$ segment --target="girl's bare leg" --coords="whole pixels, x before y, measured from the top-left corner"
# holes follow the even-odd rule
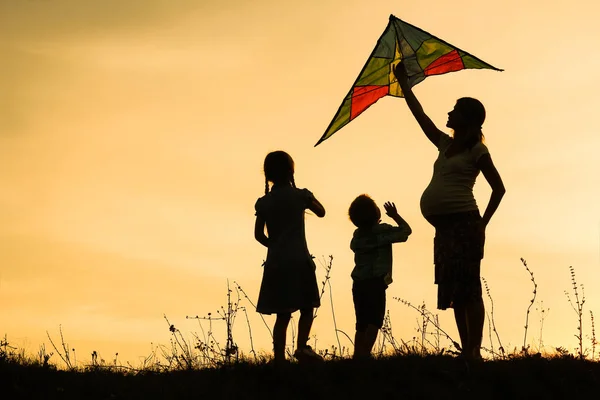
[[[277,318],[274,327],[273,331],[273,335],[274,357],[275,361],[285,361],[285,354],[286,336],[287,328],[292,314],[286,313],[281,314],[277,314]]]
[[[313,308],[301,310],[301,313],[298,324],[298,330],[297,347],[301,348],[306,346],[308,341],[313,321]]]

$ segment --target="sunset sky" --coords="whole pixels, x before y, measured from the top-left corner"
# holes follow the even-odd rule
[[[254,203],[265,192],[261,165],[268,151],[283,149],[295,158],[297,186],[309,188],[328,210],[324,219],[306,215],[308,247],[318,260],[334,255],[331,283],[338,327],[351,335],[354,329],[350,271],[354,264],[349,244],[354,228],[347,216],[348,205],[360,193],[369,193],[379,204],[393,200],[414,231],[408,242],[394,246],[394,281],[387,293],[395,337],[408,341],[416,334],[418,313],[393,300],[397,296],[435,310],[436,298],[432,260],[433,229],[420,214],[419,199],[429,181],[437,151],[421,132],[402,99],[386,97],[318,147],[314,148],[393,14],[506,71],[470,70],[425,79],[414,90],[430,117],[442,128],[457,98],[467,96],[480,99],[488,111],[483,134],[508,192],[487,230],[486,255],[481,268],[494,298],[496,327],[506,348],[522,347],[526,310],[532,295],[532,284],[519,259],[525,257],[538,283],[537,300],[531,312],[528,342],[537,344],[540,334],[539,299],[550,311],[544,323],[544,344],[575,349],[577,317],[563,292],[571,288],[569,265],[573,266],[586,294],[584,335],[590,335],[589,310],[600,316],[600,127],[595,117],[600,110],[599,4],[588,1],[456,1],[312,0],[293,2],[270,0],[0,0],[0,331],[14,345],[34,352],[62,327],[67,343],[76,349],[78,360],[87,361],[93,349],[109,360],[116,353],[135,364],[157,344],[168,344],[170,334],[163,314],[190,339],[199,326],[185,316],[205,315],[226,304],[227,279],[238,282],[256,302],[266,250],[253,239]],[[328,296],[313,327],[320,348],[336,344]],[[271,350],[269,333],[254,310],[248,310],[256,348]],[[246,352],[249,346],[246,322],[239,315],[234,338]],[[479,206],[484,209],[491,190],[481,175],[474,189]],[[451,311],[440,312],[442,327],[458,339]],[[214,334],[225,342],[224,325],[216,323]],[[490,345],[486,324],[484,346]]]

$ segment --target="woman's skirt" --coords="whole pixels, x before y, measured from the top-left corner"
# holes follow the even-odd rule
[[[484,254],[485,234],[480,228],[481,217],[478,210],[451,214],[430,216],[426,219],[435,227],[434,250],[435,282],[438,286],[437,308],[442,310],[480,301],[482,297],[482,289],[480,275],[481,260]]]

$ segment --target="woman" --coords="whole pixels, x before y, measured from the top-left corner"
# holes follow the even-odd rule
[[[483,254],[486,227],[500,203],[505,191],[502,180],[483,141],[482,126],[485,119],[485,109],[478,100],[471,98],[458,99],[454,109],[448,113],[447,127],[453,130],[452,138],[439,130],[425,112],[409,86],[407,72],[402,62],[393,69],[410,110],[428,139],[438,148],[439,153],[434,165],[433,177],[423,194],[420,203],[422,214],[435,228],[434,248],[435,282],[438,286],[438,309],[453,308],[456,322],[460,337],[463,356],[469,360],[479,360],[485,314],[480,277],[480,264]],[[480,170],[492,189],[492,194],[484,213],[481,217],[472,189]]]

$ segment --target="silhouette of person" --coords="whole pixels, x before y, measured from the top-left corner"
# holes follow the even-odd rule
[[[412,231],[408,224],[398,213],[394,203],[387,202],[383,205],[387,215],[397,223],[397,227],[381,222],[381,211],[374,201],[367,195],[363,194],[357,197],[350,205],[349,214],[350,219],[357,228],[354,232],[350,246],[354,254],[355,266],[351,274],[353,281],[352,292],[356,318],[356,328],[353,359],[361,359],[370,357],[377,335],[383,324],[386,304],[386,289],[392,282],[392,243],[406,242]]]
[[[402,62],[395,67],[394,72],[410,110],[428,139],[438,148],[439,153],[434,165],[432,179],[422,195],[420,202],[421,211],[426,220],[435,227],[434,249],[435,281],[438,287],[437,304],[438,309],[453,308],[462,348],[462,355],[468,360],[479,360],[485,315],[480,276],[480,263],[484,255],[485,229],[498,207],[505,192],[505,187],[484,142],[482,127],[486,115],[484,106],[478,100],[467,97],[458,99],[454,108],[448,114],[447,127],[453,130],[452,138],[439,130],[425,112],[411,89],[405,67]],[[480,170],[491,187],[492,193],[483,216],[481,216],[472,191],[476,179]]]
[[[307,344],[313,320],[313,309],[320,306],[320,302],[315,272],[316,266],[308,249],[305,234],[304,214],[307,208],[319,217],[325,217],[325,209],[309,190],[297,188],[294,179],[294,162],[290,155],[282,151],[268,153],[264,161],[265,187],[265,195],[257,200],[255,207],[256,212],[255,233],[256,240],[268,249],[256,311],[262,314],[277,314],[273,332],[274,361],[277,365],[285,361],[286,331],[293,311],[301,310],[298,325],[297,349],[293,356],[300,361],[309,360],[324,360]],[[273,184],[269,191],[269,182]],[[265,236],[265,225],[268,235]]]

